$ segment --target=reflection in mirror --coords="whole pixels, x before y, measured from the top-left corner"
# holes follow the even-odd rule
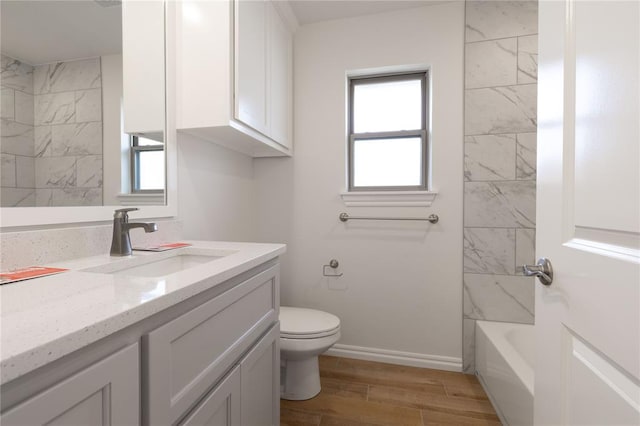
[[[148,137],[156,144],[154,162],[150,156],[138,156],[134,147],[136,141],[143,138],[146,129],[135,129],[135,123],[127,126],[126,101],[123,97],[124,76],[123,71],[123,6],[118,0],[54,1],[4,1],[0,3],[1,29],[1,67],[0,86],[1,114],[0,145],[2,157],[0,204],[4,207],[121,205],[122,193],[153,192],[162,194],[164,187],[164,166],[163,123],[155,126]],[[164,69],[158,69],[160,81],[157,91],[164,94]],[[142,176],[157,180],[146,187],[138,185]],[[164,31],[155,42],[163,46]],[[135,108],[142,109],[144,104],[137,98]]]

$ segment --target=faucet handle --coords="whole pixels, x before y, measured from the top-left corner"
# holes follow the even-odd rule
[[[114,213],[114,218],[119,219],[117,218],[127,219],[128,217],[128,212],[132,211],[136,211],[140,209],[136,208],[123,208],[121,209],[116,209]]]

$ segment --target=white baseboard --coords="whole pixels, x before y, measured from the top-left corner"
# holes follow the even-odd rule
[[[336,344],[325,353],[328,355],[364,360],[417,367],[462,372],[462,358],[433,355],[429,355],[366,347],[338,344]]]

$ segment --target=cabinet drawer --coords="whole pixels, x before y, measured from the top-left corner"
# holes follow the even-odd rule
[[[147,401],[145,423],[152,425],[173,424],[189,410],[225,373],[254,342],[278,319],[278,264],[253,277],[226,292],[144,336],[145,352],[147,367],[145,385],[149,396]]]

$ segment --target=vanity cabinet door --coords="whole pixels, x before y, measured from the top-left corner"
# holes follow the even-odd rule
[[[104,425],[119,425],[128,426],[140,424],[140,412],[139,347],[136,343],[75,374],[69,378],[25,401],[2,415],[1,422],[3,426],[24,425],[81,425],[85,426]]]
[[[280,330],[278,321],[260,340],[243,359],[240,364],[241,382],[241,425],[279,425],[280,379],[280,357],[279,340]]]
[[[268,135],[267,100],[267,36],[267,4],[265,0],[244,0],[235,2],[235,118],[263,134]]]
[[[240,393],[241,385],[240,368],[236,367],[227,375],[225,379],[210,392],[199,406],[180,423],[180,426],[231,426],[240,424]],[[253,423],[257,425],[261,423]]]

